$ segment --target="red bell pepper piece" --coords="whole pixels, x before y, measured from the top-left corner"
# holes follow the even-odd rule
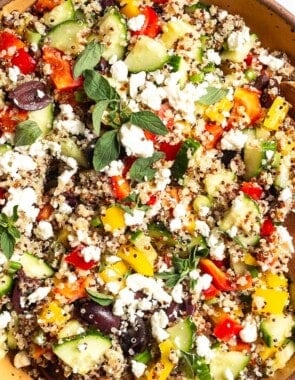
[[[257,200],[261,199],[263,193],[263,189],[257,183],[249,182],[243,182],[241,187],[241,191],[250,197],[255,200]]]
[[[236,287],[231,283],[229,278],[228,275],[215,265],[211,260],[206,258],[202,258],[199,263],[200,267],[202,271],[211,275],[213,279],[212,280],[213,284],[218,290],[225,291],[230,291],[235,290]]]
[[[28,111],[21,110],[16,107],[10,106],[11,107],[3,108],[0,112],[0,130],[2,133],[6,132],[10,133],[14,131],[17,125],[18,124],[23,121],[27,119],[28,115]]]
[[[155,202],[156,204],[158,198],[157,197],[156,195],[151,195],[147,203],[147,205],[151,206],[155,205]]]
[[[147,130],[144,130],[144,134],[146,138],[147,139],[151,141],[155,142],[157,138],[157,135]]]
[[[275,230],[275,226],[270,218],[266,218],[268,219],[265,219],[261,226],[260,233],[261,236],[263,237],[267,237],[271,236],[274,232]]]
[[[229,317],[226,317],[216,324],[213,331],[214,335],[219,339],[226,342],[230,340],[232,338],[238,335],[239,333],[242,329],[243,328],[241,324],[233,319]]]
[[[253,54],[249,53],[245,59],[244,60],[247,66],[251,66],[253,59]]]
[[[148,7],[143,8],[141,12],[139,13],[145,16],[145,21],[141,29],[132,33],[135,35],[144,35],[153,38],[154,38],[160,33],[159,17],[156,11],[151,7],[146,6]]]
[[[36,67],[36,62],[32,56],[23,48],[20,48],[12,58],[11,61],[12,65],[17,66],[23,74],[29,74],[34,72]]]
[[[114,196],[117,200],[121,200],[129,196],[130,194],[130,184],[128,180],[122,176],[120,175],[116,176],[109,177],[111,178],[111,182],[113,194]]]
[[[14,34],[10,32],[6,31],[1,31],[0,34],[0,53],[2,57],[7,59],[15,54],[17,50],[18,50],[25,47],[25,45],[23,41]]]
[[[97,263],[96,261],[92,260],[91,260],[88,262],[86,262],[81,254],[81,250],[85,247],[83,246],[79,246],[74,249],[65,257],[65,261],[68,263],[72,264],[75,267],[79,269],[86,270],[88,270],[95,266]]]
[[[220,292],[212,283],[209,288],[205,290],[202,291],[203,294],[206,300],[209,300],[215,298]]]
[[[205,144],[205,148],[208,149],[213,149],[221,138],[223,134],[224,130],[220,125],[210,123],[205,126],[206,131],[210,134],[210,136],[206,142]]]
[[[56,49],[48,47],[44,47],[43,50],[43,58],[44,62],[50,64],[52,72],[50,76],[57,90],[67,90],[76,88],[80,87],[83,83],[82,77],[74,79],[72,71],[72,62],[65,59],[60,51]]]
[[[159,150],[164,153],[165,153],[166,159],[166,160],[170,161],[171,160],[175,160],[177,154],[182,144],[181,142],[180,142],[176,144],[171,144],[167,142],[161,142],[159,145]]]
[[[37,0],[34,5],[34,9],[38,12],[42,13],[46,11],[50,11],[51,10],[62,2],[62,0]]]

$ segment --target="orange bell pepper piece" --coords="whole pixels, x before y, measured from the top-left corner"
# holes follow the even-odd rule
[[[35,4],[34,5],[34,9],[38,12],[42,13],[46,11],[50,11],[51,10],[62,2],[62,0],[37,0]]]
[[[130,185],[129,181],[124,178],[123,176],[119,175],[115,176],[113,176],[111,177],[111,181],[112,189],[114,197],[118,200],[121,200],[129,196],[130,194]]]
[[[205,144],[205,148],[208,149],[213,149],[221,138],[223,134],[223,129],[219,124],[215,124],[211,123],[205,126],[206,131],[211,135],[209,137]]]
[[[46,220],[48,220],[53,211],[53,207],[48,203],[41,208],[37,217],[37,221]]]
[[[81,298],[86,297],[87,293],[86,294],[86,289],[89,285],[92,279],[91,275],[86,277],[80,278],[75,282],[73,283],[65,282],[59,282],[53,290],[53,293],[62,295],[63,296],[67,299],[68,303],[71,303]]]
[[[260,92],[256,90],[252,90],[248,88],[243,88],[239,87],[241,88],[237,88],[234,94],[234,106],[231,113],[230,123],[234,120],[240,119],[245,112],[249,119],[248,125],[253,125],[256,121],[260,119],[262,115],[262,108],[260,102]],[[243,110],[239,109],[243,106]]]
[[[213,284],[218,290],[225,291],[231,291],[236,289],[236,286],[235,286],[231,283],[229,278],[228,275],[215,265],[215,263],[209,259],[204,258],[200,260],[199,265],[202,271],[211,275],[213,279],[212,280]]]
[[[5,132],[14,132],[15,129],[17,125],[21,122],[26,120],[28,116],[28,112],[23,110],[18,109],[17,107],[11,107],[13,106],[5,108],[2,110],[0,110],[0,131],[4,133]]]

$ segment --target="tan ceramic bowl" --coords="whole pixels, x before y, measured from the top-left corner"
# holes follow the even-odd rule
[[[272,50],[280,50],[286,52],[295,66],[295,17],[278,4],[273,0],[201,0],[204,2],[217,5],[227,10],[232,13],[241,15],[245,20],[247,24],[260,38],[264,46],[268,47]],[[0,361],[0,372],[1,380],[29,380],[30,378],[21,371],[13,368],[8,358]],[[35,0],[0,0],[0,9],[4,6],[3,10],[8,13],[16,9],[22,11],[32,4]],[[283,370],[277,372],[271,380],[295,380],[295,355]],[[288,218],[287,225],[295,240],[295,213]],[[293,281],[295,281],[295,254],[290,267],[290,271]],[[295,100],[294,102],[292,107],[295,108]],[[288,0],[291,2],[295,0]]]

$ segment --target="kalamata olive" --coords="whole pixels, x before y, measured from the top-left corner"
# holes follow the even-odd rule
[[[56,188],[58,184],[58,176],[61,174],[62,170],[61,166],[64,165],[64,162],[56,158],[53,158],[49,163],[46,172],[44,182],[44,190],[46,193],[52,189],[52,188]]]
[[[113,329],[120,329],[121,319],[113,314],[111,308],[102,306],[92,301],[88,300],[78,302],[75,306],[75,311],[78,316],[81,320],[105,333],[111,333]]]
[[[106,74],[109,70],[110,66],[107,60],[102,57],[99,62],[97,66],[98,70],[103,74]]]
[[[59,365],[58,364],[56,360],[55,361],[51,361],[47,363],[46,367],[44,367],[38,366],[37,368],[38,370],[46,380],[66,380],[66,378],[64,375],[63,371]]]
[[[100,3],[103,10],[107,8],[107,7],[114,6],[116,5],[116,1],[114,0],[101,0]]]
[[[122,333],[120,341],[122,349],[125,354],[133,355],[136,353],[140,353],[146,349],[150,339],[149,333],[144,321],[142,318],[137,317],[134,324],[128,327],[126,331]]]
[[[272,98],[267,91],[263,91],[263,92],[260,97],[260,103],[262,107],[269,108],[271,106],[272,102]]]
[[[26,82],[20,85],[15,89],[9,93],[9,98],[12,99],[16,106],[24,110],[30,111],[39,110],[45,108],[52,100],[50,96],[46,94],[45,86],[44,83],[34,80],[36,81],[32,81]]]
[[[257,77],[254,83],[254,87],[261,91],[267,87],[269,83],[269,77],[267,75],[263,74]]]
[[[17,314],[20,314],[23,310],[22,306],[21,305],[21,299],[22,293],[20,288],[19,281],[16,281],[13,288],[11,300],[12,300],[13,309],[15,310]]]
[[[171,302],[171,303],[167,309],[166,308],[166,313],[168,318],[170,322],[174,322],[178,317],[180,313],[180,310],[181,308],[179,303]]]
[[[227,167],[228,167],[232,159],[236,156],[237,152],[232,150],[223,150],[223,154],[221,158],[222,163]]]

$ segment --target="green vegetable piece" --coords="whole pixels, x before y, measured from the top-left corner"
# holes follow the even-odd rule
[[[113,297],[109,295],[104,294],[90,289],[88,288],[86,291],[91,300],[102,306],[106,306],[110,305],[113,301]]]
[[[176,179],[177,180],[181,179],[184,175],[188,167],[189,159],[189,155],[192,156],[197,150],[200,146],[199,142],[190,138],[186,140],[185,140],[182,145],[177,154],[171,170],[172,177]]]
[[[139,158],[135,160],[130,169],[129,173],[131,180],[139,182],[148,181],[149,181],[154,178],[154,177],[156,173],[156,169],[152,168],[151,165],[162,158],[165,155],[161,152],[154,152],[154,153],[151,157],[143,158]]]
[[[152,112],[148,111],[139,111],[141,112],[132,113],[130,117],[130,122],[135,125],[145,130],[147,130],[155,134],[160,135],[165,135],[169,132],[168,131],[166,127],[160,118]]]
[[[24,146],[33,144],[37,139],[41,136],[42,132],[37,123],[34,121],[27,120],[27,121],[22,122],[17,125],[15,133],[14,142],[15,146]]]
[[[150,351],[146,350],[138,354],[136,354],[133,358],[133,360],[146,364],[150,362],[152,358]]]
[[[117,132],[116,130],[112,130],[104,133],[101,138],[98,139],[95,145],[93,159],[93,164],[95,171],[99,171],[109,164],[111,161],[116,160],[119,156],[120,150],[120,146],[118,141]]]
[[[211,105],[216,103],[222,99],[227,95],[228,91],[227,89],[211,87],[207,87],[207,93],[201,97],[198,101],[200,103],[204,105]]]
[[[84,51],[80,53],[75,64],[73,73],[75,78],[79,77],[85,70],[89,69],[89,70],[94,68],[98,63],[101,57],[102,52],[102,48],[100,44],[93,40],[90,43],[85,49]]]

